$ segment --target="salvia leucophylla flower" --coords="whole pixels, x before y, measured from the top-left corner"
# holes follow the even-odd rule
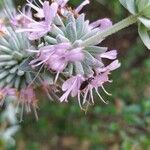
[[[38,101],[36,97],[35,92],[32,86],[29,87],[25,88],[23,88],[21,89],[18,96],[18,106],[21,105],[21,116],[20,120],[21,118],[20,122],[21,121],[23,120],[23,116],[24,108],[28,114],[29,113],[32,111],[33,108],[33,111],[37,120],[38,120],[38,117],[36,109],[38,108]]]
[[[106,18],[90,23],[89,20],[85,20],[85,14],[80,12],[85,5],[89,4],[89,0],[85,0],[77,8],[73,9],[67,5],[68,0],[40,1],[42,0],[32,1],[27,0],[26,8],[20,14],[25,20],[23,23],[18,21],[15,27],[15,22],[11,27],[7,27],[9,35],[8,34],[0,39],[0,65],[1,69],[0,76],[0,87],[2,88],[8,87],[16,90],[16,94],[18,106],[22,106],[20,110],[22,119],[24,109],[28,112],[33,111],[37,119],[37,114],[36,110],[38,107],[37,103],[39,98],[38,99],[34,90],[38,87],[42,88],[43,90],[50,99],[56,99],[61,102],[68,102],[70,97],[76,97],[81,108],[84,109],[84,104],[94,103],[94,99],[93,92],[95,91],[100,98],[105,103],[107,103],[102,97],[98,89],[101,88],[106,94],[111,95],[104,89],[104,84],[107,82],[113,82],[109,78],[109,74],[114,70],[121,66],[117,58],[117,50],[111,50],[109,51],[107,47],[101,47],[96,44],[94,39],[89,45],[81,44],[86,41],[96,34],[112,26],[112,23],[110,19]],[[103,59],[114,60],[109,65],[105,66]],[[103,38],[99,39],[99,43],[104,40]],[[10,17],[10,22],[12,21],[12,17]]]
[[[21,29],[17,31],[20,32],[28,32],[28,36],[30,40],[34,40],[40,38],[50,31],[52,27],[52,25],[51,27],[54,18],[57,12],[58,6],[58,4],[54,2],[50,6],[48,1],[45,1],[43,4],[43,5],[42,13],[40,8],[38,13],[37,16],[41,18],[44,18],[44,21],[40,21],[38,22],[33,19],[28,16],[25,15],[26,19],[28,19],[30,21],[24,29]],[[38,14],[42,14],[40,17]],[[32,4],[31,7],[33,7]],[[29,5],[30,7],[30,4]]]

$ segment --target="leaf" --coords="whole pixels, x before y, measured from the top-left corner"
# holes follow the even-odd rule
[[[75,73],[78,74],[84,75],[84,71],[81,63],[80,62],[76,62],[74,63]]]
[[[86,64],[90,66],[94,66],[96,64],[96,60],[89,52],[85,51],[84,52],[85,57],[83,62]]]
[[[75,19],[73,14],[71,13],[70,12],[67,16],[66,24],[67,26],[70,22],[71,23],[75,24]]]
[[[146,17],[140,17],[138,18],[144,25],[145,26],[149,29],[150,29],[150,19],[144,18]]]
[[[57,44],[57,40],[49,36],[45,36],[44,39],[48,44]]]
[[[126,4],[127,8],[128,9],[130,13],[135,14],[136,14],[136,9],[135,0],[126,0]]]
[[[30,65],[29,64],[32,59],[30,56],[29,58],[25,59],[20,65],[18,69],[23,71],[26,72],[37,72],[35,71],[34,71]]]
[[[76,25],[77,33],[77,37],[80,37],[84,28],[84,26],[85,20],[84,22],[85,18],[85,14],[81,14],[76,20]]]
[[[72,42],[76,41],[77,39],[76,27],[74,23],[72,23],[72,22],[68,24],[66,28],[66,35],[68,39]]]
[[[57,36],[59,34],[64,35],[63,31],[57,27],[57,26],[53,24],[52,26],[52,30],[51,31],[52,35]]]
[[[106,52],[108,48],[106,47],[90,46],[89,47],[85,47],[85,51],[86,49],[89,53],[94,54],[100,54]]]
[[[150,49],[150,38],[148,33],[148,29],[145,27],[143,26],[145,25],[139,24],[138,31],[141,38],[143,42],[148,49]]]
[[[57,42],[60,43],[64,43],[65,41],[65,43],[70,41],[66,38],[66,37],[61,35],[60,33],[56,38]]]
[[[126,4],[126,0],[119,0],[122,5],[126,8],[127,8]]]
[[[136,9],[135,0],[119,0],[120,2],[130,13],[135,14],[136,14]]]

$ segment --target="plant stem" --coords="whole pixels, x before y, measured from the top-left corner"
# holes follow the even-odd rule
[[[98,33],[92,37],[82,42],[84,43],[81,43],[81,47],[82,45],[83,47],[93,45],[93,42],[95,46],[96,45],[100,43],[100,41],[101,41],[110,35],[111,35],[131,25],[137,22],[138,18],[138,16],[136,15],[132,15],[115,24],[109,28],[106,29],[101,32]]]

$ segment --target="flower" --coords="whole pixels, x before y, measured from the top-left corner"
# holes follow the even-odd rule
[[[98,29],[102,30],[106,29],[112,26],[112,21],[111,20],[107,18],[102,18],[104,19],[100,19],[90,24],[90,26],[92,29],[96,28],[100,28]]]
[[[103,58],[111,59],[112,60],[117,58],[117,51],[116,50],[113,50],[100,54],[100,57]]]
[[[57,96],[57,92],[59,92],[58,88],[57,87],[53,82],[54,81],[50,81],[50,78],[47,82],[47,80],[42,81],[42,84],[41,84],[43,92],[45,93],[48,98],[48,99],[53,101],[54,100],[59,100],[59,97]]]
[[[25,88],[20,90],[18,98],[18,107],[21,103],[21,116],[20,120],[21,122],[23,118],[24,108],[27,112],[27,113],[31,112],[32,108],[33,110],[36,118],[38,121],[38,117],[36,109],[38,108],[37,101],[38,103],[38,101],[35,94],[33,87],[30,86],[30,87]]]
[[[75,10],[76,13],[79,13],[83,8],[85,6],[91,2],[88,0],[84,0]]]
[[[9,13],[10,17],[9,19],[11,24],[13,25],[11,26],[18,27],[25,27],[32,21],[26,18],[32,18],[32,15],[31,10],[29,7],[26,11],[26,9],[25,5],[22,9],[22,12],[24,13],[19,13],[19,14],[15,11],[11,13]],[[25,17],[26,16],[28,17]]]
[[[43,3],[43,13],[40,10],[40,12],[38,11],[39,14],[37,16],[43,17],[43,14],[44,12],[44,19],[45,19],[44,21],[40,21],[38,22],[34,20],[33,19],[28,17],[29,16],[23,15],[30,21],[31,21],[27,26],[27,28],[18,29],[17,32],[27,32],[28,34],[28,38],[31,40],[35,40],[40,38],[46,34],[51,30],[52,26],[51,26],[53,22],[53,20],[57,12],[58,6],[58,4],[54,2],[50,6],[48,1],[46,1]],[[29,6],[33,7],[33,5],[29,4]]]
[[[66,92],[61,96],[60,101],[60,102],[64,102],[62,101],[66,102],[68,101],[68,97],[70,93],[72,97],[78,96],[78,101],[81,108],[83,107],[81,107],[80,96],[80,89],[81,83],[85,80],[83,76],[81,75],[78,75],[74,76],[65,81],[62,86],[62,90]]]
[[[89,81],[88,80],[88,85],[86,87],[83,91],[84,93],[83,104],[84,104],[90,100],[93,102],[91,103],[94,103],[93,90],[94,88],[96,92],[99,97],[103,102],[107,104],[107,103],[102,97],[98,91],[98,89],[100,86],[107,95],[112,95],[106,91],[103,85],[105,85],[103,84],[107,82],[111,83],[112,81],[113,80],[109,80],[109,76],[107,76],[111,73],[110,72],[120,67],[120,64],[118,60],[116,60],[114,61],[109,65],[103,68],[103,69],[101,68],[97,69],[96,72],[96,76],[94,76],[88,79]],[[88,92],[89,94],[89,100],[87,100]]]
[[[102,97],[98,91],[99,86],[100,87],[109,95],[111,95],[104,89],[103,84],[107,82],[111,82],[109,79],[108,74],[109,76],[109,72],[107,71],[101,74],[95,75],[97,76],[92,77],[92,80],[90,81],[88,85],[84,91],[83,104],[87,103],[85,102],[91,102],[89,101],[90,99],[92,103],[94,103],[93,90],[94,88],[96,92],[100,99],[106,104],[108,103],[102,98]],[[89,98],[87,101],[88,92],[89,94]]]
[[[56,1],[61,8],[64,8],[67,3],[69,0],[56,0]]]
[[[45,64],[48,68],[49,69],[59,72],[63,71],[69,62],[71,62],[82,61],[84,56],[83,57],[82,48],[80,48],[70,49],[70,43],[61,43],[56,45],[46,46],[42,48],[38,51],[38,58],[30,62],[30,65],[34,68],[40,65]],[[32,50],[28,50],[31,51],[32,53]],[[34,52],[36,52],[35,50]]]
[[[107,66],[105,67],[103,67],[99,68],[101,67],[96,68],[96,72],[99,73],[105,72],[108,71],[113,71],[120,67],[121,65],[118,60],[115,60]]]
[[[4,103],[4,99],[5,101],[6,97],[11,96],[16,96],[16,90],[14,88],[4,87],[5,88],[0,88],[0,102],[1,100],[0,105],[1,107]]]
[[[106,104],[108,103],[103,99],[98,90],[99,87],[101,87],[106,94],[110,96],[111,94],[106,91],[103,85],[105,85],[103,84],[107,82],[111,83],[112,81],[113,80],[109,80],[109,76],[107,76],[111,73],[109,72],[113,70],[111,68],[110,70],[106,70],[105,72],[97,74],[96,76],[92,77],[92,78],[88,85],[84,91],[83,105],[84,104],[87,102],[89,102],[90,99],[92,103],[94,103],[93,90],[94,89],[101,100]],[[87,100],[88,92],[89,94],[89,100]]]

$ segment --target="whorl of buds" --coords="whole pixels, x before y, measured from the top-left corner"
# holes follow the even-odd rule
[[[7,27],[7,33],[9,34],[6,34],[2,37],[0,39],[0,88],[6,87],[13,88],[17,89],[18,90],[27,86],[32,80],[34,76],[34,73],[24,71],[21,66],[27,58],[31,57],[27,51],[25,50],[28,49],[30,46],[30,44],[27,38],[24,33],[15,33],[15,32],[11,27]]]

